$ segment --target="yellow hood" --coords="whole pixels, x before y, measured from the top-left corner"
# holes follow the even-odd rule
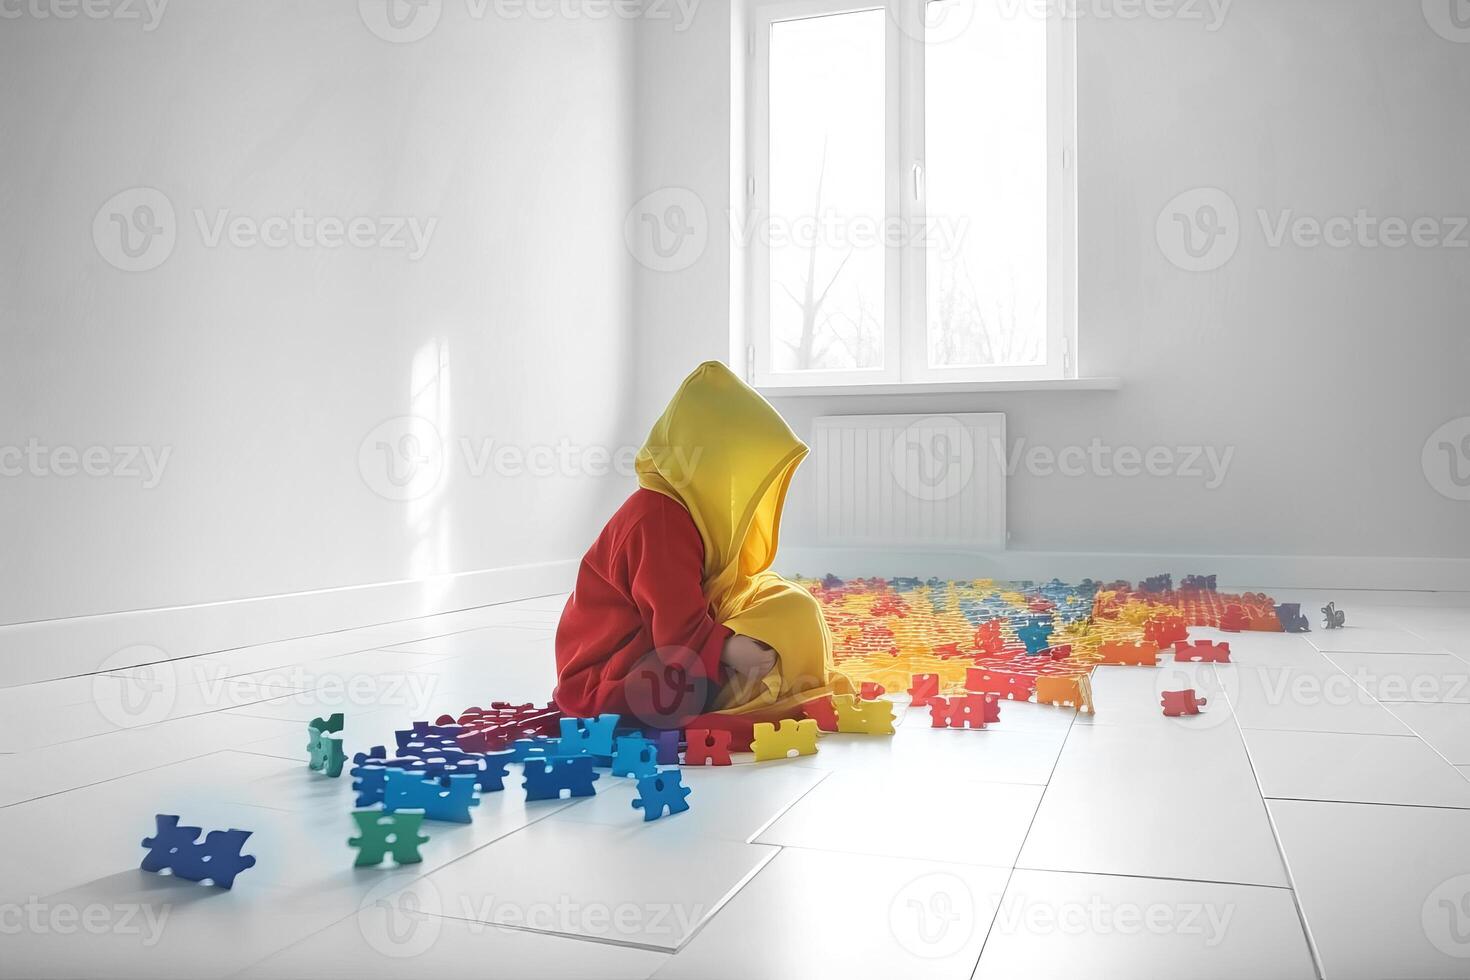
[[[635,462],[640,485],[675,499],[687,508],[701,536],[705,548],[704,589],[718,611],[739,587],[740,582],[767,569],[775,559],[782,510],[792,474],[808,450],[772,406],[721,363],[712,361],[701,364],[683,383],[651,431]]]

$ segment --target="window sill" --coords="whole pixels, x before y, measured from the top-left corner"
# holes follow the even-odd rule
[[[1116,377],[1091,377],[1085,378],[965,382],[901,383],[881,384],[830,384],[757,386],[759,393],[768,398],[811,397],[964,394],[984,394],[1018,392],[1116,391],[1122,387],[1121,379]]]

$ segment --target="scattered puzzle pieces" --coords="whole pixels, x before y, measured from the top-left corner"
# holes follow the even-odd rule
[[[1188,633],[1184,618],[1177,615],[1164,615],[1151,618],[1143,624],[1143,639],[1159,648],[1163,648],[1175,642],[1187,639]]]
[[[727,766],[732,764],[730,749],[732,733],[727,730],[690,729],[686,733],[687,746],[684,761],[686,765],[704,765]]]
[[[837,730],[842,733],[863,734],[894,734],[895,713],[892,704],[885,700],[860,700],[852,695],[837,695],[832,698],[837,720]]]
[[[238,874],[254,866],[256,857],[241,854],[242,848],[253,832],[234,829],[208,832],[203,841],[197,840],[202,828],[179,825],[179,816],[169,814],[157,814],[155,835],[142,840],[141,846],[150,850],[141,863],[142,870],[156,873],[167,870],[176,877],[196,882],[209,881],[220,888],[231,889]]]
[[[398,866],[422,862],[419,847],[430,839],[420,833],[425,814],[407,810],[385,813],[374,810],[357,810],[352,813],[360,836],[349,838],[348,845],[359,850],[354,867],[380,866],[389,855]]]
[[[644,822],[660,819],[666,812],[670,815],[689,810],[687,799],[691,792],[690,788],[682,786],[680,770],[670,769],[637,780],[638,797],[631,802],[633,808],[643,810]]]
[[[1207,704],[1208,698],[1198,698],[1194,689],[1186,689],[1179,691],[1168,691],[1162,692],[1161,703],[1164,715],[1168,717],[1178,717],[1184,715],[1196,715],[1200,713],[1199,708]]]
[[[1250,627],[1250,620],[1243,606],[1235,603],[1228,604],[1220,618],[1218,628],[1225,632],[1240,632]]]
[[[815,754],[818,729],[817,723],[810,719],[799,720],[787,719],[780,722],[779,728],[771,723],[754,723],[752,747],[757,762],[789,758],[793,753],[798,756]]]
[[[911,701],[911,706],[920,707],[927,705],[929,699],[939,695],[940,687],[940,675],[931,673],[912,674],[911,683],[908,691]]]
[[[1034,691],[1037,678],[1035,676],[991,669],[986,667],[972,667],[966,669],[965,690],[974,693],[988,693],[995,694],[1002,698],[1022,701],[1029,700]]]
[[[526,801],[556,800],[562,798],[563,791],[570,798],[585,797],[595,795],[594,783],[600,776],[593,771],[593,758],[588,755],[572,758],[543,759],[527,758],[524,766]]]
[[[998,723],[1000,719],[999,696],[973,693],[948,697],[933,697],[929,702],[932,728],[959,728],[984,729],[988,723]]]

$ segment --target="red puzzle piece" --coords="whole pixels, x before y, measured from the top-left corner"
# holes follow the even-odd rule
[[[1035,677],[1026,675],[996,670],[985,667],[973,667],[966,670],[965,689],[970,692],[994,694],[1004,698],[1016,700],[1029,700],[1035,689]]]
[[[1179,691],[1168,691],[1162,692],[1161,703],[1164,715],[1168,717],[1178,717],[1182,715],[1196,715],[1200,713],[1199,708],[1207,704],[1208,698],[1198,698],[1194,689],[1186,689]]]
[[[802,710],[806,717],[815,720],[820,730],[826,732],[837,732],[838,728],[836,714],[831,697],[818,697],[802,704]]]
[[[1143,638],[1161,648],[1175,642],[1187,639],[1187,630],[1183,616],[1173,615],[1162,615],[1153,617],[1144,623]]]
[[[908,691],[912,706],[919,707],[926,706],[931,698],[938,696],[940,677],[936,674],[916,674],[911,676],[911,686]]]
[[[990,694],[967,694],[948,697],[933,697],[929,702],[932,728],[960,728],[983,729],[987,723],[999,723],[1000,710],[998,697]]]
[[[886,689],[881,685],[874,682],[862,682],[860,685],[860,698],[863,700],[875,700],[882,697],[886,693]]]
[[[724,730],[688,729],[686,733],[687,746],[684,758],[684,765],[703,765],[710,764],[718,766],[731,765],[730,746],[732,732]]]
[[[1219,629],[1226,632],[1240,632],[1250,627],[1250,620],[1243,606],[1236,604],[1230,604],[1225,609],[1220,618]]]
[[[1181,641],[1174,644],[1174,659],[1176,663],[1192,662],[1215,663],[1230,663],[1230,642],[1196,641],[1190,643]]]

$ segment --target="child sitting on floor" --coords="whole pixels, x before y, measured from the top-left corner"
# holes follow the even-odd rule
[[[694,727],[731,729],[737,743],[748,740],[753,722],[802,717],[802,702],[851,688],[831,667],[831,636],[811,593],[769,571],[777,550],[780,517],[792,475],[808,450],[771,406],[720,362],[705,362],[686,379],[653,428],[635,463],[640,487],[613,516],[585,556],[556,633],[557,706],[573,716],[620,713],[627,724],[663,729]]]

